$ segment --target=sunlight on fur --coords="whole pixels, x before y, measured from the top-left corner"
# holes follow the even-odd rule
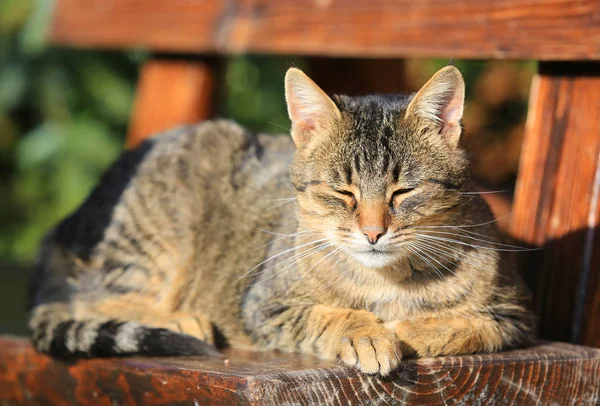
[[[515,253],[524,249],[507,242],[499,232],[491,212],[469,176],[468,162],[460,143],[465,86],[460,71],[450,65],[437,72],[417,94],[349,96],[327,94],[302,71],[291,67],[285,78],[286,100],[292,125],[291,137],[254,134],[227,120],[209,121],[160,134],[122,155],[83,204],[45,237],[30,290],[32,339],[37,349],[61,358],[142,355],[176,356],[217,355],[225,345],[243,349],[300,352],[338,361],[366,373],[389,375],[405,357],[451,355],[490,352],[526,345],[535,337],[535,321],[529,310],[529,294],[516,269]]]

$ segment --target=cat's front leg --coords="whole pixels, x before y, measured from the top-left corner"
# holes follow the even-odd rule
[[[468,318],[426,318],[396,321],[385,323],[386,327],[395,333],[400,341],[404,356],[434,357],[444,355],[458,355],[482,352],[487,353],[501,350],[503,345],[503,336],[499,325],[491,319],[475,316]]]
[[[299,344],[302,352],[311,352],[323,358],[330,359],[339,359],[346,364],[357,368],[364,373],[387,375],[397,367],[402,357],[399,341],[393,332],[385,327],[376,316],[368,311],[336,308],[322,305],[316,305],[310,309],[306,319],[306,336]]]

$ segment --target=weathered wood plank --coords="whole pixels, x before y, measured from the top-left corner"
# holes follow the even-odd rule
[[[154,59],[149,61],[143,66],[140,78],[127,141],[127,147],[133,147],[145,139],[157,133],[180,125],[196,123],[209,117],[212,110],[212,104],[214,84],[214,76],[211,69],[207,64],[199,62]]]
[[[595,0],[466,0],[459,2],[448,0],[435,1],[391,0],[312,0],[231,0],[194,1],[184,0],[125,0],[109,2],[102,0],[58,0],[51,37],[54,43],[72,46],[121,48],[126,47],[145,47],[155,50],[212,53],[251,52],[292,54],[394,57],[513,58],[527,58],[545,60],[569,60],[600,59],[600,2]]]
[[[544,249],[523,256],[523,269],[534,292],[536,311],[540,318],[540,330],[542,337],[555,340],[565,340],[600,347],[600,233],[600,96],[600,65],[595,63],[579,64],[565,63],[561,64],[542,64],[540,73],[533,81],[526,133],[522,152],[514,206],[512,233],[518,240]]]
[[[124,0],[107,2],[102,0],[57,0],[53,12],[53,22],[51,30],[51,38],[54,43],[87,47],[109,47],[113,48],[132,47],[145,47],[157,50],[176,51],[190,50],[199,51],[214,50],[215,34],[222,30],[222,19],[228,2],[224,0],[198,1],[174,0],[169,1],[153,0]]]
[[[0,405],[67,404],[91,405],[116,404],[227,404],[270,405],[293,404],[397,404],[401,402],[408,405],[437,404],[570,404],[595,405],[600,402],[600,350],[559,343],[542,344],[532,348],[489,355],[450,357],[405,361],[397,372],[385,379],[361,374],[353,369],[310,357],[291,354],[227,352],[228,359],[170,358],[141,359],[135,358],[92,360],[66,364],[36,353],[25,340],[4,338],[0,342]]]

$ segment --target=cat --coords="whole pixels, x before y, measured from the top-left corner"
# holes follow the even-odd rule
[[[292,125],[290,137],[252,134],[230,121],[210,121],[166,132],[123,154],[80,208],[51,231],[43,242],[30,288],[32,341],[38,350],[62,358],[134,355],[215,355],[224,346],[255,350],[279,350],[312,354],[353,366],[365,373],[387,375],[405,358],[492,352],[528,344],[535,336],[535,320],[529,309],[529,294],[515,267],[515,247],[503,242],[489,209],[471,181],[464,151],[460,147],[465,87],[461,73],[449,65],[436,73],[415,95],[328,96],[302,71],[290,67],[285,78],[286,101]]]

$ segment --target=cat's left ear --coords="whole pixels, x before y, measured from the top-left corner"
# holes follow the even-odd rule
[[[418,117],[428,121],[439,129],[439,133],[448,144],[453,147],[458,146],[462,130],[460,122],[463,115],[465,92],[465,86],[463,78],[459,70],[453,66],[447,66],[438,71],[418,92],[408,106],[405,117]]]
[[[307,145],[311,140],[326,136],[331,129],[340,118],[341,115],[335,103],[305,74],[300,70],[296,68],[290,68],[287,72],[285,78],[285,94],[289,116],[292,123],[291,135],[296,145],[300,147]]]

